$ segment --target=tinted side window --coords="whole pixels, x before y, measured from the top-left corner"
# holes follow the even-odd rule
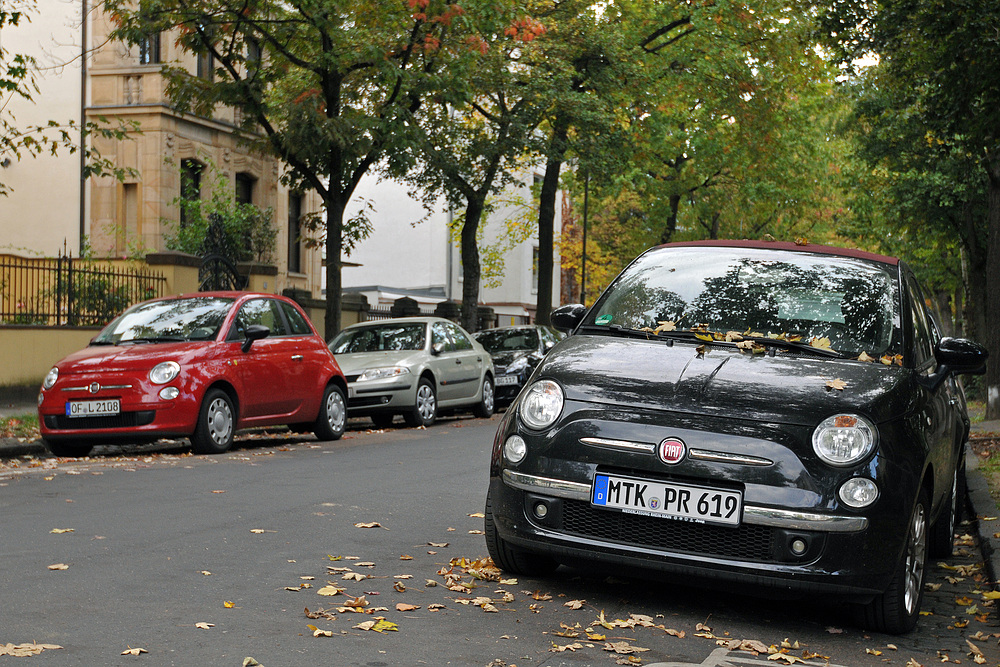
[[[287,332],[277,302],[272,299],[253,299],[242,306],[233,329],[230,333],[228,340],[242,340],[245,336],[245,328],[253,325],[261,325],[269,328],[271,336],[285,336]]]
[[[432,345],[436,346],[439,344],[443,345],[443,351],[452,351],[456,349],[455,344],[451,337],[448,329],[444,323],[437,322],[432,325]]]
[[[296,308],[287,302],[279,302],[282,309],[288,322],[292,335],[310,335],[312,332],[306,320]]]
[[[466,334],[460,329],[454,325],[450,324],[445,324],[455,345],[455,349],[460,350],[468,350],[473,348],[472,342]]]
[[[933,358],[933,340],[928,316],[926,312],[924,300],[919,287],[911,276],[907,276],[906,282],[910,303],[910,313],[912,321],[914,360],[915,366],[920,367]]]

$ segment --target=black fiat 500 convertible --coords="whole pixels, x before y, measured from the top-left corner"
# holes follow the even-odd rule
[[[899,259],[854,250],[776,242],[709,241],[666,245],[649,250],[629,265],[590,309],[574,304],[553,311],[553,325],[571,333],[545,356],[501,423],[494,443],[485,521],[488,550],[499,568],[522,574],[543,574],[563,563],[594,561],[842,597],[853,603],[863,626],[890,633],[910,632],[918,620],[928,557],[951,554],[958,497],[964,493],[964,455],[970,426],[958,374],[983,372],[986,349],[968,340],[940,337],[912,271]]]

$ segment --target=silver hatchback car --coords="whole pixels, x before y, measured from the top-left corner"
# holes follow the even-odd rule
[[[396,414],[401,414],[408,426],[428,426],[434,423],[440,411],[456,409],[470,410],[478,417],[489,417],[494,411],[494,371],[490,354],[461,327],[446,319],[435,317],[407,317],[361,323],[345,328],[328,344],[348,382],[348,415],[353,416],[369,416],[378,428],[390,426]]]

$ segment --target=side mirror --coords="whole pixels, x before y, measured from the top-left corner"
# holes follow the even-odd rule
[[[934,348],[935,357],[939,364],[947,367],[950,372],[961,374],[985,374],[985,366],[988,355],[987,348],[971,340],[947,337],[941,339]]]
[[[442,343],[434,343],[431,348],[431,354],[435,356],[440,355],[444,350],[446,346]]]
[[[579,325],[587,311],[587,307],[582,304],[570,304],[554,309],[551,314],[550,321],[554,328],[565,333],[569,333]]]
[[[550,350],[555,346],[555,343],[551,341],[545,341],[543,345],[543,352],[546,353]]]
[[[260,325],[251,325],[246,328],[245,335],[245,339],[242,344],[241,347],[242,352],[247,353],[250,349],[253,342],[267,337],[271,333],[268,327]]]

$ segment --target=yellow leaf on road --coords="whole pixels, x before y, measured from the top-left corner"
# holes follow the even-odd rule
[[[129,648],[121,652],[121,655],[130,655],[137,656],[143,653],[148,653],[147,649],[141,648],[133,648],[129,647]]]
[[[231,601],[224,601],[224,607],[228,609],[235,608],[235,603]]]
[[[379,522],[359,522],[354,524],[355,527],[366,528],[371,528],[382,527]]]
[[[49,533],[56,534],[62,534],[67,533],[74,532],[74,529],[70,528],[66,529],[60,529],[56,528],[58,529],[52,529]]]
[[[318,595],[329,596],[334,596],[339,594],[345,590],[334,585],[330,584],[316,591]]]
[[[402,612],[414,611],[420,609],[420,606],[410,604],[402,603],[396,603],[396,610]]]
[[[48,567],[49,570],[67,570],[69,566],[65,564],[61,563],[50,565]]]

